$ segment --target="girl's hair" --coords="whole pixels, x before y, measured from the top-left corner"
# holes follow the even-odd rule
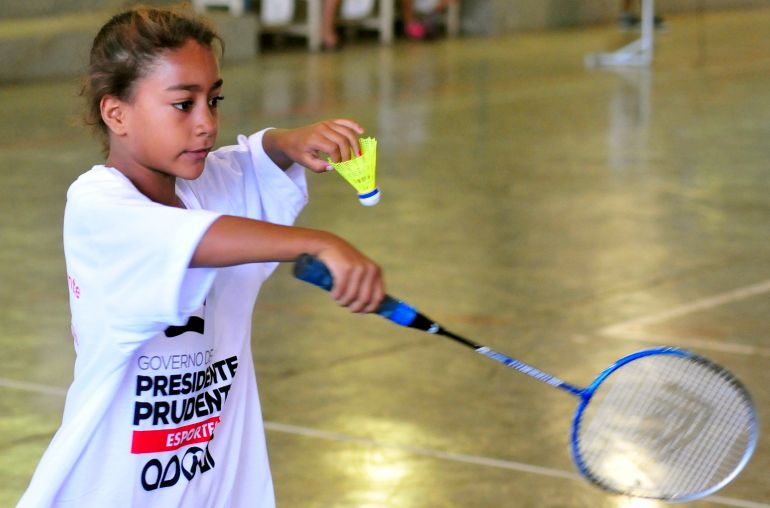
[[[100,105],[103,96],[110,95],[129,102],[132,98],[135,82],[149,73],[156,58],[164,52],[182,47],[189,39],[211,49],[218,43],[221,55],[224,50],[224,42],[207,20],[198,16],[187,7],[165,8],[138,6],[112,17],[100,30],[94,39],[90,54],[89,68],[80,93],[87,101],[85,116],[86,123],[94,127],[101,137],[107,149],[108,129],[101,116]]]

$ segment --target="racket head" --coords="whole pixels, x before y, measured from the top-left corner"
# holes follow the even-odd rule
[[[614,493],[638,497],[680,502],[698,499],[714,493],[735,478],[747,463],[756,446],[758,431],[756,411],[748,391],[729,371],[705,358],[677,348],[656,348],[638,352],[623,358],[601,373],[584,392],[573,420],[571,442],[572,457],[580,473],[597,486]]]

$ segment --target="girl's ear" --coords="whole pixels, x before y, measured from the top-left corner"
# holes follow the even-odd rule
[[[110,131],[115,135],[122,136],[126,134],[126,130],[125,103],[116,97],[109,95],[104,95],[100,102],[100,110],[102,119]]]

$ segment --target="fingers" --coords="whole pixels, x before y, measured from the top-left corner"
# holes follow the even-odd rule
[[[331,122],[331,128],[339,134],[345,137],[348,145],[355,156],[360,156],[361,152],[358,139],[360,135],[364,132],[363,128],[354,121],[345,119],[338,119]],[[341,160],[348,160],[348,158],[344,158]]]
[[[355,313],[369,313],[377,310],[385,295],[385,290],[380,267],[360,254],[357,259],[340,264],[336,263],[328,265],[333,274],[334,284],[331,295],[337,303]]]
[[[307,153],[307,152],[299,155],[296,162],[316,173],[322,173],[328,171],[331,166],[327,160],[319,158],[315,153]]]
[[[294,129],[273,129],[266,134],[263,143],[267,143],[266,150],[272,159],[282,167],[288,167],[292,162],[296,162],[313,171],[319,173],[328,170],[329,166],[326,156],[335,162],[346,161],[361,154],[358,138],[364,131],[363,127],[353,120],[345,119],[333,119]]]
[[[345,161],[361,154],[358,138],[364,131],[362,127],[352,120],[342,119],[321,122],[313,126],[315,134],[311,137],[309,154],[312,161],[311,169],[315,170],[321,166],[317,161],[322,161],[318,152],[326,153],[335,162]],[[329,164],[324,161],[324,168]]]
[[[332,121],[332,122],[345,127],[356,132],[359,136],[364,133],[364,129],[361,125],[354,121],[349,119],[336,119]]]
[[[368,267],[357,267],[350,271],[349,276],[336,299],[341,306],[348,308],[351,312],[358,313],[368,313],[376,311],[385,295],[379,267],[371,263]]]
[[[322,173],[330,168],[327,156],[334,162],[346,161],[359,155],[361,151],[358,138],[364,131],[363,127],[353,120],[345,119],[335,119],[321,122],[296,129],[287,130],[282,133],[280,147],[282,151],[291,161],[296,162],[317,173]]]

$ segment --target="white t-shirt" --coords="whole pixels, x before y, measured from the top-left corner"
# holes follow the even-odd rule
[[[296,165],[284,172],[272,162],[262,148],[263,131],[210,154],[203,175],[195,181],[178,180],[177,192],[187,209],[159,205],[141,194],[124,175],[112,168],[96,166],[80,177],[69,189],[64,221],[64,245],[70,291],[73,335],[77,354],[73,382],[68,392],[62,424],[40,462],[18,508],[57,507],[102,508],[106,506],[147,508],[200,507],[271,507],[275,504],[250,345],[251,314],[260,286],[275,268],[274,262],[222,268],[188,268],[189,262],[203,234],[221,214],[242,216],[285,225],[291,224],[308,200],[304,170]]]

